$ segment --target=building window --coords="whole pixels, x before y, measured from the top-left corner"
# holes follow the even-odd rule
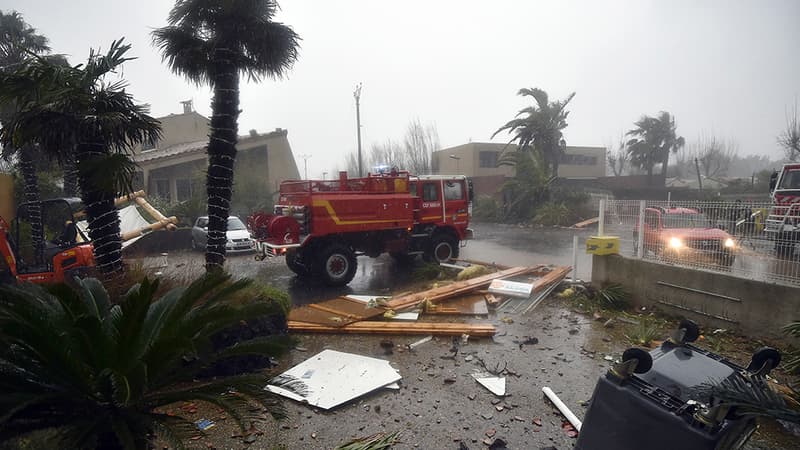
[[[560,163],[568,165],[583,165],[592,166],[597,165],[597,156],[592,156],[577,154],[563,154]]]
[[[479,167],[484,168],[496,168],[498,159],[498,152],[490,151],[479,151]]]
[[[177,179],[176,182],[176,191],[177,201],[181,202],[190,199],[192,195],[192,184],[190,179]]]
[[[160,179],[155,181],[156,185],[156,196],[166,199],[170,199],[170,184],[168,179]]]
[[[146,139],[146,140],[142,142],[142,151],[146,151],[155,149],[156,147],[157,141],[154,139]]]

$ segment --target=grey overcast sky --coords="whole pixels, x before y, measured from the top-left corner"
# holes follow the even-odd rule
[[[703,132],[737,140],[742,154],[781,155],[775,138],[785,125],[786,113],[800,93],[800,0],[721,1],[676,0],[666,1],[527,1],[415,0],[397,1],[353,0],[283,0],[277,20],[292,26],[303,39],[299,60],[286,79],[242,86],[240,133],[287,128],[295,155],[309,154],[309,175],[314,177],[344,166],[344,155],[356,148],[354,86],[362,81],[362,121],[365,146],[389,138],[400,140],[409,121],[416,117],[436,125],[444,147],[485,140],[525,104],[515,94],[521,87],[540,87],[557,99],[575,91],[566,136],[569,145],[605,145],[618,138],[639,116],[665,110],[675,114],[679,131],[689,142]],[[172,0],[0,0],[0,10],[18,10],[31,25],[50,38],[54,51],[68,55],[73,64],[84,61],[90,47],[107,48],[112,40],[124,36],[133,46],[132,53],[139,57],[123,68],[131,92],[157,116],[181,112],[180,100],[192,99],[199,113],[210,114],[210,89],[192,85],[167,70],[150,40],[150,30],[164,25]]]

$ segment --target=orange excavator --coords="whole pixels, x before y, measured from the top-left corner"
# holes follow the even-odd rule
[[[30,222],[27,215],[28,205],[24,203],[19,206],[16,217],[10,224],[0,217],[0,253],[4,259],[0,267],[0,279],[4,282],[24,281],[38,283],[58,283],[86,273],[94,266],[93,247],[88,238],[74,222],[76,216],[84,209],[79,198],[59,198],[40,201],[42,212],[45,240],[41,248],[35,248],[30,237]]]

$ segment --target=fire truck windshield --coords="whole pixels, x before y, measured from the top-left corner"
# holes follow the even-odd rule
[[[787,171],[781,178],[781,181],[777,189],[800,189],[800,169]]]

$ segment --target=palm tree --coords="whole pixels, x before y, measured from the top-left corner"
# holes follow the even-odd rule
[[[105,82],[105,78],[130,59],[124,56],[131,47],[120,40],[112,43],[107,54],[102,55],[92,50],[86,65],[71,66],[57,64],[42,58],[36,58],[13,73],[0,75],[0,102],[15,101],[20,110],[0,130],[0,142],[7,144],[39,144],[45,151],[63,156],[64,151],[73,152],[78,169],[78,182],[84,203],[97,267],[105,276],[114,276],[122,272],[121,243],[118,213],[113,200],[118,194],[129,191],[135,164],[123,153],[137,143],[160,137],[160,123],[148,115],[145,107],[135,104],[131,95],[125,91],[126,84],[122,81]]]
[[[34,56],[49,53],[48,39],[44,35],[37,34],[36,29],[25,22],[20,14],[14,11],[7,13],[0,11],[0,72],[6,73],[15,70]],[[39,184],[36,169],[36,152],[33,145],[27,144],[19,147],[9,146],[3,149],[3,157],[11,159],[11,155],[18,155],[18,167],[24,183],[24,194],[27,205],[27,215],[31,225],[31,238],[34,248],[35,263],[40,264],[43,258],[44,235]],[[0,123],[5,123],[16,111],[16,104],[12,102],[0,104]]]
[[[258,81],[264,77],[281,77],[293,64],[297,57],[300,37],[288,26],[273,21],[278,5],[274,0],[178,0],[168,16],[169,25],[153,32],[154,43],[160,48],[164,59],[172,70],[196,84],[210,84],[214,92],[209,144],[207,150],[209,163],[206,182],[208,201],[208,242],[206,250],[206,270],[221,270],[225,260],[226,231],[232,191],[238,129],[240,73],[244,73],[252,80]]]
[[[538,88],[529,89],[525,88],[519,91],[518,95],[533,98],[536,104],[520,110],[514,119],[508,122],[493,134],[492,138],[504,131],[510,132],[513,136],[509,143],[516,142],[520,151],[532,151],[541,154],[543,163],[548,170],[555,178],[558,174],[558,167],[566,146],[562,132],[568,125],[566,121],[569,113],[565,108],[575,95],[574,91],[564,100],[550,102],[546,92]]]
[[[652,184],[653,169],[656,164],[662,164],[662,177],[666,176],[670,153],[675,153],[685,145],[685,138],[677,136],[675,118],[663,110],[657,117],[644,116],[633,124],[637,127],[625,133],[632,138],[627,143],[631,159],[631,164],[647,171],[649,184]]]
[[[146,279],[134,286],[119,300],[110,297],[100,282],[95,279],[76,280],[75,288],[59,285],[47,291],[36,285],[0,286],[0,378],[0,443],[28,432],[47,430],[47,448],[150,449],[155,435],[170,442],[172,447],[183,448],[182,440],[198,430],[187,418],[159,412],[158,408],[181,401],[204,401],[222,409],[243,431],[266,410],[277,419],[284,417],[285,412],[279,399],[264,389],[265,384],[277,382],[295,392],[303,390],[297,381],[282,378],[271,382],[262,374],[246,374],[213,379],[196,380],[203,370],[229,358],[243,355],[276,356],[287,349],[291,341],[285,334],[253,338],[219,349],[214,338],[222,331],[252,318],[283,316],[286,311],[279,302],[260,296],[245,304],[231,302],[247,285],[249,281],[230,282],[227,276],[211,274],[202,277],[187,287],[176,288],[155,299],[160,282]]]
[[[504,183],[502,189],[505,200],[503,207],[503,214],[505,219],[513,218],[525,220],[533,217],[536,207],[548,197],[550,184],[555,178],[550,176],[550,172],[544,163],[542,155],[538,153],[519,151],[506,154],[499,160],[498,165],[510,165],[516,168],[515,176]]]

